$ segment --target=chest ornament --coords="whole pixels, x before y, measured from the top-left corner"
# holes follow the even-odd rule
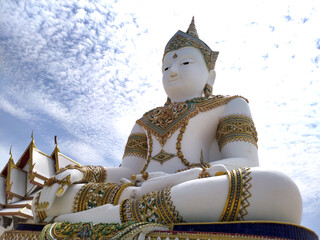
[[[161,163],[162,164],[167,161],[171,159],[177,155],[175,154],[168,153],[166,152],[162,149],[158,154],[150,158],[157,161]]]
[[[174,103],[168,104],[162,107],[158,107],[144,114],[143,117],[138,120],[137,119],[137,123],[153,135],[158,140],[162,147],[164,146],[168,138],[169,138],[181,127],[189,120],[201,112],[205,112],[218,107],[226,104],[232,100],[241,96],[227,96],[218,95],[214,96],[211,96],[207,98],[196,98],[189,100],[185,102]]]

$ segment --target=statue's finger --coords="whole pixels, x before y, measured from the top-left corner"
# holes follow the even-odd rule
[[[140,181],[144,181],[143,176],[142,178],[142,174],[139,174],[135,175],[135,178],[133,180],[140,182]],[[132,177],[131,178],[132,180]]]
[[[123,184],[132,182],[132,181],[126,178],[121,178],[120,180],[121,184],[122,182]]]

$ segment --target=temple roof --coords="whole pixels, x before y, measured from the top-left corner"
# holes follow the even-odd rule
[[[33,134],[31,141],[17,162],[15,164],[10,149],[10,157],[4,168],[2,170],[0,174],[0,216],[15,216],[27,219],[33,219],[31,208],[33,198],[38,191],[43,187],[45,180],[53,176],[57,170],[71,164],[74,165],[82,165],[61,153],[56,142],[56,145],[51,155],[48,155],[36,148]]]

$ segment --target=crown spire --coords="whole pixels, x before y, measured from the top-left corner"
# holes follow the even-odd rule
[[[186,33],[190,35],[199,39],[199,38],[195,25],[194,21],[194,17],[192,17],[192,20]]]

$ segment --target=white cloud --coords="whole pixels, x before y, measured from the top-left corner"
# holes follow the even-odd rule
[[[24,109],[19,107],[20,106],[14,105],[5,99],[1,98],[0,101],[1,103],[0,108],[6,112],[7,112],[13,116],[14,116],[21,119],[27,120],[31,118],[32,116],[32,114],[31,114]]]
[[[93,163],[96,165],[100,165],[98,164],[104,165],[104,159],[102,156],[101,152],[99,153],[98,149],[85,143],[81,142],[76,142],[68,140],[63,142],[62,141],[63,147],[63,153],[70,157],[74,160],[84,165],[92,165]]]

